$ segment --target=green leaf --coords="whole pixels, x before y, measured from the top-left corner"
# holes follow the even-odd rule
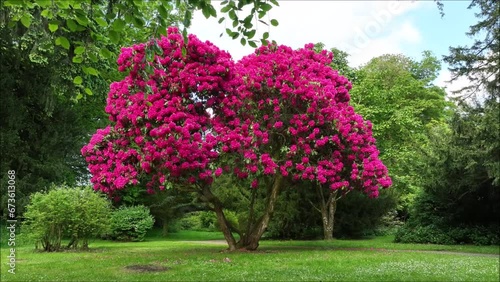
[[[277,0],[270,0],[270,2],[276,6],[279,6],[279,4]]]
[[[158,42],[155,42],[155,44],[153,44],[153,49],[155,53],[159,55],[163,55],[163,50],[158,44]]]
[[[206,7],[202,9],[202,12],[206,19],[210,18],[211,14],[210,16],[210,12]]]
[[[120,42],[120,38],[119,34],[115,31],[113,30],[109,30],[108,35],[109,38],[111,39],[112,43],[117,44]]]
[[[85,51],[85,47],[83,46],[79,46],[75,48],[74,53],[78,55],[84,53]]]
[[[91,67],[87,67],[86,69],[86,73],[91,74],[89,75],[98,76],[99,74],[99,70],[98,72],[95,68]]]
[[[81,76],[77,76],[73,79],[73,83],[78,85],[82,84],[83,80]]]
[[[111,26],[112,28],[115,32],[119,32],[123,30],[126,24],[126,22],[122,19],[116,19],[112,24]]]
[[[263,35],[263,39],[268,39],[269,37],[269,32],[264,32]]]
[[[224,17],[223,17],[219,19],[218,22],[219,24],[223,22],[225,19]]]
[[[78,56],[74,56],[72,60],[73,63],[77,63],[78,64],[83,62],[83,57],[80,55],[76,55]]]
[[[29,28],[31,24],[31,15],[29,13],[25,13],[21,18],[20,20],[23,25],[27,28]]]
[[[101,48],[100,51],[101,56],[103,56],[103,57],[108,59],[112,57],[112,53],[106,48]]]
[[[183,22],[183,25],[186,27],[190,27],[191,23],[192,16],[192,12],[190,10],[186,10]]]
[[[93,95],[93,91],[92,93],[91,89],[87,88],[84,89],[86,90],[84,90],[86,94],[89,94],[87,95],[92,96]]]
[[[250,39],[254,37],[256,32],[256,30],[250,30],[247,34],[248,39]]]
[[[267,3],[262,3],[260,6],[260,7],[263,11],[267,12],[272,9],[272,5],[271,5]]]
[[[52,22],[54,23],[50,23],[49,22],[48,27],[51,32],[53,32],[57,31],[59,27],[57,22]]]
[[[229,18],[232,20],[238,20],[238,18],[234,10],[231,10],[228,14]]]
[[[251,40],[252,41],[248,41],[249,46],[254,47],[252,48],[257,48],[257,43],[256,45],[255,41]]]
[[[220,10],[222,13],[226,13],[230,11],[232,7],[230,5],[228,5],[224,7]]]
[[[73,32],[77,30],[78,26],[78,22],[77,24],[73,19],[67,19],[66,22],[67,27]]]
[[[76,16],[76,20],[79,24],[83,26],[87,26],[89,22],[87,17],[84,15],[79,14],[79,15]]]
[[[70,42],[69,41],[66,37],[62,36],[61,36],[57,38],[56,37],[55,44],[58,45],[59,45],[68,50],[69,50],[70,46]]]
[[[83,95],[80,93],[78,93],[76,97],[77,100],[79,100],[83,98]]]
[[[240,41],[241,45],[245,46],[246,44],[246,40],[243,36]]]
[[[215,9],[212,5],[209,4],[207,7],[207,9],[208,9],[211,16],[215,18],[217,17],[217,13]]]
[[[144,27],[145,23],[142,19],[138,17],[134,17],[133,20],[134,25],[139,28],[140,28]]]
[[[159,12],[161,17],[165,18],[165,19],[169,17],[169,14],[165,7],[163,5],[159,5],[158,8],[158,12]]]
[[[278,26],[279,24],[279,23],[276,19],[272,19],[270,22],[272,26]]]
[[[50,7],[52,3],[52,1],[50,0],[38,0],[37,3],[39,5],[41,6],[39,7],[45,8]]]
[[[108,25],[107,21],[103,18],[97,17],[99,18],[95,18],[96,23],[100,26],[103,27],[107,27]]]
[[[253,22],[252,24],[253,19],[253,15],[250,15],[244,19],[243,24],[246,29],[249,29],[253,27]]]
[[[116,16],[116,15],[117,14],[112,11],[110,11],[110,12],[106,14],[106,18],[109,20],[113,20]]]
[[[97,53],[90,52],[89,51],[88,56],[92,62],[98,62],[99,60],[96,54]]]

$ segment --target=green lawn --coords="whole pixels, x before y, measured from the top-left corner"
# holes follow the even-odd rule
[[[368,240],[335,240],[330,242],[318,241],[263,241],[257,252],[225,252],[225,247],[216,241],[204,242],[199,241],[223,239],[220,233],[184,231],[170,234],[169,238],[149,237],[147,241],[135,243],[120,243],[105,241],[96,241],[90,244],[91,251],[85,252],[42,253],[33,250],[33,245],[17,246],[16,253],[17,262],[15,275],[8,273],[7,257],[8,249],[2,243],[1,256],[1,281],[192,281],[210,280],[215,281],[255,281],[295,281],[299,280],[314,281],[403,281],[499,281],[499,246],[450,246],[407,244],[394,244],[390,236],[376,238]],[[145,267],[155,270],[163,267],[162,271],[138,271]],[[468,251],[474,254],[463,254]],[[139,266],[140,269],[129,269]]]

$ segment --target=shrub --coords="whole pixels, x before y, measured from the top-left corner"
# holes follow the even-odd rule
[[[178,221],[181,230],[207,231],[220,231],[220,227],[216,216],[214,212],[210,211],[197,211],[189,213]],[[236,213],[232,211],[228,210],[224,210],[224,213],[229,223],[236,227],[238,226],[238,218]]]
[[[443,244],[447,245],[456,244],[492,245],[497,245],[500,243],[499,226],[492,226],[488,227],[480,226],[466,226],[464,225],[456,227],[431,225],[410,227],[409,225],[405,225],[396,232],[395,242],[410,243],[422,243]]]
[[[31,200],[24,215],[26,219],[23,225],[23,233],[26,233],[29,238],[35,241],[36,249],[41,245],[44,251],[57,251],[63,248],[62,243],[62,238],[70,238],[69,243],[64,247],[69,248],[88,248],[88,239],[98,236],[106,232],[109,220],[109,215],[111,211],[110,203],[101,195],[95,192],[90,188],[72,188],[65,186],[54,186],[45,193],[38,192],[32,195]]]
[[[143,241],[147,231],[153,227],[154,220],[150,213],[149,209],[144,206],[140,205],[138,206],[123,206],[113,212],[111,218],[111,223],[110,227],[111,229],[110,236],[112,240],[127,241]]]
[[[426,188],[416,199],[409,219],[401,229],[396,233],[395,242],[408,243],[460,244],[491,245],[499,244],[500,239],[499,233],[500,229],[498,224],[490,218],[483,217],[479,218],[475,213],[484,213],[483,209],[495,212],[491,207],[489,201],[494,202],[487,195],[471,197],[470,194],[476,193],[465,194],[458,200],[451,197],[451,195],[449,200],[447,192],[435,189]],[[464,207],[454,202],[459,200],[464,202],[464,206],[470,207],[468,214],[463,211]],[[484,207],[478,208],[481,204],[480,200],[485,200]]]

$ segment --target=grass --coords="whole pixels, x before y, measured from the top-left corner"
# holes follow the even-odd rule
[[[262,241],[258,251],[254,252],[225,252],[225,245],[221,245],[216,242],[199,242],[203,240],[223,240],[221,233],[184,231],[170,234],[168,238],[161,238],[158,233],[150,235],[145,242],[129,243],[121,243],[105,241],[97,241],[90,243],[91,250],[87,252],[42,253],[34,251],[32,245],[17,246],[16,251],[17,262],[15,275],[7,273],[6,260],[9,251],[2,243],[1,254],[2,265],[0,280],[5,281],[256,281],[393,281],[499,281],[499,246],[452,246],[405,244],[394,244],[390,236],[380,237],[366,240],[302,241]],[[157,270],[162,267],[164,271],[140,271],[141,267],[149,266],[150,270]],[[475,255],[463,253],[472,251]],[[132,265],[139,269],[129,269]],[[447,251],[442,254],[434,251]]]

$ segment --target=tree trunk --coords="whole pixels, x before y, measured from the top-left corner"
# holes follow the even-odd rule
[[[263,215],[259,219],[256,225],[251,228],[250,231],[243,236],[238,243],[238,248],[243,248],[249,250],[255,250],[258,248],[260,239],[267,228],[270,220],[274,211],[275,204],[281,188],[283,182],[283,178],[281,174],[276,174],[271,190],[268,196],[265,210]],[[252,225],[252,222],[247,223]]]
[[[218,198],[212,193],[209,186],[203,186],[201,193],[205,201],[212,204],[219,224],[222,232],[228,244],[228,250],[232,251],[237,250],[236,241],[232,233],[228,223],[227,219],[224,214],[222,204]]]
[[[162,219],[162,236],[167,236],[168,234],[168,222],[165,218],[163,221]]]
[[[324,234],[324,240],[332,240],[333,238],[333,231],[335,219],[334,216],[336,211],[337,203],[337,199],[336,197],[337,191],[332,191],[329,196],[327,201],[325,202],[323,197],[323,199],[321,203],[321,208],[323,228]]]

